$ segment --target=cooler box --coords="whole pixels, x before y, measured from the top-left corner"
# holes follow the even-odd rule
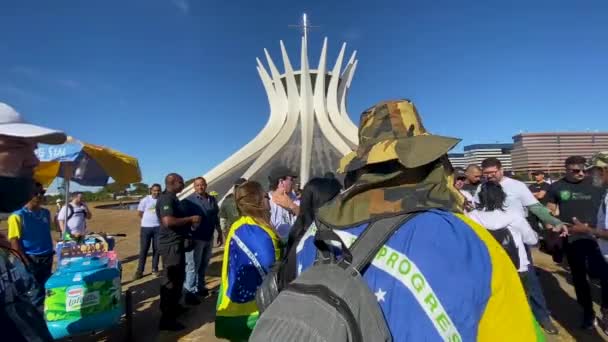
[[[97,331],[114,326],[118,324],[124,311],[121,299],[121,276],[120,263],[117,259],[114,251],[98,251],[95,253],[83,253],[85,256],[78,256],[75,252],[69,255],[58,253],[59,257],[58,268],[45,284],[46,294],[44,309],[45,318],[49,330],[55,339]],[[80,249],[69,243],[61,243],[57,245],[59,251]],[[81,247],[82,252],[87,251],[87,247]]]

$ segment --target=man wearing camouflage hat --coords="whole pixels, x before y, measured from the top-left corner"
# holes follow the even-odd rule
[[[384,101],[363,112],[360,122],[358,149],[342,159],[339,172],[359,175],[352,186],[318,211],[318,220],[326,227],[330,227],[348,246],[372,223],[381,218],[420,212],[399,227],[390,237],[364,272],[363,277],[376,297],[394,341],[448,340],[453,341],[488,340],[531,341],[542,339],[542,334],[533,317],[516,270],[502,248],[484,228],[471,221],[462,214],[463,198],[453,186],[453,171],[446,154],[460,140],[429,134],[424,127],[414,105],[409,100]],[[315,263],[317,250],[314,243],[317,227],[313,224],[302,239],[297,249],[298,275]]]

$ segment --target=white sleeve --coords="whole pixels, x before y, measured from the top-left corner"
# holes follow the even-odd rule
[[[145,197],[141,199],[138,205],[137,211],[141,212],[145,212],[145,204],[147,197]]]
[[[608,229],[608,219],[607,215],[608,207],[608,192],[604,197],[603,203],[602,204],[598,210],[597,217],[597,227],[595,228],[602,229]]]
[[[57,217],[59,221],[60,220],[65,220],[66,214],[66,206],[63,206],[60,210]]]
[[[520,182],[518,182],[518,195],[523,206],[526,207],[539,203],[538,199],[536,199],[530,190],[526,187],[524,183]]]
[[[522,217],[518,215],[513,215],[514,219],[515,219],[512,224],[514,229],[520,232],[523,240],[524,244],[529,245],[536,245],[538,242],[538,237],[535,231],[531,227],[527,221],[527,220]]]
[[[468,192],[467,191],[459,190],[459,191],[463,196],[466,200],[472,203],[476,202],[472,195]]]

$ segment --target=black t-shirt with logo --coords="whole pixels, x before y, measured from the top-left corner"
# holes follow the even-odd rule
[[[156,213],[160,221],[159,244],[163,246],[182,243],[184,239],[187,235],[190,227],[188,225],[180,227],[165,227],[162,222],[162,217],[171,216],[178,218],[183,218],[188,216],[186,211],[180,202],[175,193],[168,192],[164,192],[158,196],[156,207]]]
[[[548,192],[550,188],[550,184],[547,184],[549,183],[543,181],[542,183],[535,183],[529,186],[529,188],[532,193],[536,193],[541,191],[545,191],[546,193],[544,197],[538,200],[541,204],[546,205],[548,202]]]
[[[559,205],[559,218],[562,222],[571,223],[574,216],[582,223],[586,223],[593,227],[596,227],[597,216],[598,210],[602,202],[604,191],[602,188],[593,185],[591,179],[587,178],[578,183],[571,183],[564,178],[552,184],[546,197],[549,202]]]

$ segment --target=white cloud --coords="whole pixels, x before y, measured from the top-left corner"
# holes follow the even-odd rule
[[[173,4],[183,13],[187,15],[190,13],[190,4],[188,0],[172,0]]]

